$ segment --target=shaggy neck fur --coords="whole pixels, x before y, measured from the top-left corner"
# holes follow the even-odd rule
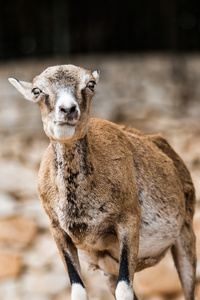
[[[74,141],[70,143],[53,142],[54,155],[55,159],[56,178],[58,190],[60,195],[62,195],[59,205],[59,210],[62,215],[63,213],[63,222],[67,221],[66,220],[66,211],[68,216],[71,216],[73,220],[80,220],[80,217],[86,217],[87,213],[87,203],[85,200],[90,189],[91,182],[90,178],[93,173],[94,169],[93,167],[91,153],[87,135],[82,138]]]

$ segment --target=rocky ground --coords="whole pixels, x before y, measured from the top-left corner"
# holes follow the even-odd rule
[[[7,77],[11,76],[28,81],[48,66],[63,63],[71,63],[91,69],[97,68],[101,70],[101,78],[92,104],[91,115],[108,119],[115,122],[131,125],[146,133],[161,133],[166,136],[171,144],[182,157],[191,172],[196,189],[197,199],[196,212],[194,220],[194,226],[197,238],[197,249],[198,259],[196,293],[200,300],[200,124],[199,120],[200,112],[200,56],[140,55],[122,55],[102,56],[83,56],[58,59],[47,59],[23,61],[11,61],[0,64],[0,211],[0,300],[59,300],[70,299],[70,287],[68,279],[54,242],[49,232],[49,222],[43,210],[36,191],[36,180],[38,169],[42,155],[48,143],[47,139],[43,133],[38,106],[23,99],[7,81]],[[183,300],[180,285],[170,254],[157,266],[138,273],[135,277],[135,289],[142,300]],[[87,266],[82,261],[82,273],[89,291],[90,299],[113,299],[108,291],[103,278],[99,272],[87,272]]]

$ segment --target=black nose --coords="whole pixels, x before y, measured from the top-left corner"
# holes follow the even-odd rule
[[[69,119],[76,118],[77,116],[77,112],[76,105],[74,105],[69,108],[63,107],[65,106],[60,106],[59,109],[61,113],[65,115],[65,117],[67,117]]]

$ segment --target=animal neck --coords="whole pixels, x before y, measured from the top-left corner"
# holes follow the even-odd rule
[[[78,176],[80,177],[81,175],[85,177],[90,176],[93,172],[93,167],[91,155],[91,151],[87,135],[86,134],[83,138],[75,140],[69,144],[70,143],[53,142],[54,153],[58,170],[58,173],[63,174],[64,178],[70,177],[69,181],[70,180],[73,179],[68,175],[73,173],[75,177]]]
[[[65,224],[66,220],[66,213],[68,217],[68,222],[75,222],[74,218],[76,217],[76,220],[80,219],[80,216],[87,214],[87,205],[84,204],[87,197],[88,189],[90,185],[91,177],[93,172],[93,168],[89,145],[87,135],[83,138],[75,141],[71,145],[58,142],[53,142],[55,167],[57,188],[59,195],[58,210],[59,208],[60,222]]]

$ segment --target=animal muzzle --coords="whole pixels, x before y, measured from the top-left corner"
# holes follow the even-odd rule
[[[76,121],[78,118],[78,114],[79,116],[78,112],[77,107],[76,105],[73,105],[69,108],[62,106],[59,107],[59,113],[63,116],[64,120],[68,120],[71,121],[75,119]]]
[[[80,113],[78,108],[77,105],[73,104],[71,107],[61,106],[59,106],[58,116],[56,121],[53,123],[56,123],[56,125],[75,125],[79,119],[80,117]]]

